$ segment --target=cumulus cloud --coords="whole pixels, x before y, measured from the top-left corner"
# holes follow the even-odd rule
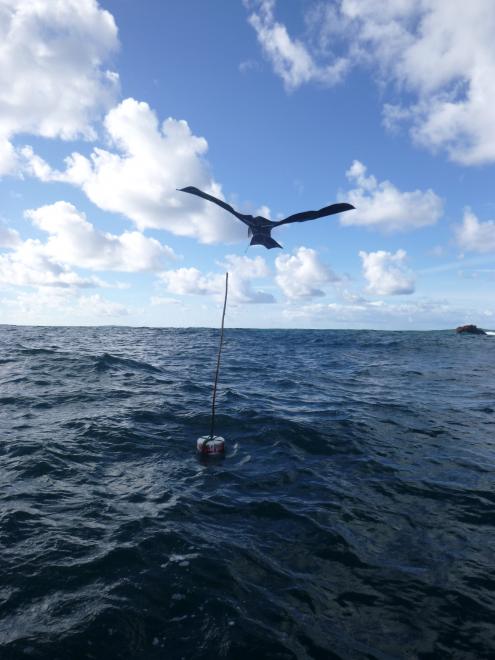
[[[349,64],[345,58],[338,58],[329,64],[321,65],[317,63],[310,51],[309,47],[300,40],[291,38],[285,26],[275,20],[274,13],[275,0],[259,0],[255,2],[246,2],[246,6],[255,8],[249,16],[249,22],[254,29],[265,56],[271,63],[276,74],[281,77],[287,90],[292,90],[304,83],[316,82],[328,85],[332,85],[340,81]]]
[[[50,138],[74,139],[80,137],[87,139],[95,138],[94,121],[104,111],[113,105],[119,88],[118,75],[105,67],[106,63],[118,46],[117,29],[112,15],[98,6],[97,0],[70,0],[47,2],[32,0],[3,0],[0,4],[0,174],[10,173],[17,167],[16,156],[10,140],[17,133],[28,133]]]
[[[425,191],[417,190],[409,192],[402,192],[393,184],[387,180],[380,182],[372,175],[367,176],[367,168],[356,159],[346,173],[347,178],[358,186],[345,193],[344,198],[357,208],[351,213],[343,214],[339,220],[342,225],[356,225],[376,228],[386,232],[405,231],[433,224],[439,219],[443,211],[443,202],[431,189]]]
[[[129,308],[122,304],[104,298],[99,294],[93,294],[89,296],[80,296],[78,299],[78,305],[85,315],[101,317],[110,317],[112,318],[126,316],[130,313]]]
[[[94,277],[83,277],[70,269],[67,265],[54,261],[45,251],[44,246],[39,240],[28,239],[16,247],[15,251],[0,255],[0,283],[7,285],[19,286],[81,287],[102,286],[102,281]]]
[[[412,136],[416,142],[432,149],[445,149],[453,160],[469,165],[495,161],[495,120],[492,109],[495,103],[495,50],[492,45],[495,28],[495,5],[488,0],[467,3],[457,0],[446,3],[430,0],[417,3],[410,0],[408,8],[414,7],[414,22],[400,16],[394,22],[404,33],[396,49],[381,55],[382,67],[391,77],[417,97],[411,105],[385,106],[385,121],[405,120],[410,124]],[[379,38],[379,34],[371,32],[368,42],[373,46]],[[369,20],[368,14],[360,19]]]
[[[221,186],[214,181],[204,158],[208,146],[205,138],[193,136],[186,121],[169,118],[159,125],[156,115],[147,104],[128,98],[109,112],[104,121],[108,139],[114,148],[113,152],[96,147],[89,158],[74,152],[66,161],[67,169],[63,172],[55,171],[29,148],[23,150],[26,167],[33,175],[44,181],[64,181],[82,188],[90,200],[103,210],[122,214],[131,219],[140,231],[148,228],[163,229],[180,236],[194,237],[205,243],[238,240],[246,235],[246,228],[232,216],[215,205],[176,189],[192,184],[217,197],[222,198]]]
[[[73,267],[99,271],[142,272],[163,270],[169,260],[176,258],[173,250],[155,239],[146,237],[138,231],[125,232],[119,235],[99,231],[70,203],[60,201],[53,204],[26,211],[25,215],[38,228],[49,235],[47,240],[31,239],[22,241],[18,233],[0,224],[0,244],[11,250],[0,255],[0,283],[13,286],[55,287],[72,288],[109,286],[98,277],[79,275]]]
[[[131,312],[129,308],[122,304],[108,299],[99,294],[87,295],[76,289],[51,287],[40,287],[33,291],[19,291],[15,297],[5,297],[0,300],[0,321],[8,323],[38,323],[67,325],[96,324],[102,322],[117,322],[121,319],[128,317]]]
[[[12,143],[4,136],[0,135],[0,176],[14,172],[18,166],[18,158]]]
[[[286,307],[283,311],[283,316],[292,322],[300,324],[325,327],[339,327],[384,328],[388,330],[395,328],[402,329],[409,324],[413,327],[426,329],[451,328],[462,322],[468,323],[474,320],[482,325],[489,318],[493,318],[493,310],[485,310],[461,308],[445,300],[423,298],[404,302],[373,301],[361,299],[358,303],[349,302],[317,303]]]
[[[175,305],[179,305],[180,301],[174,298],[161,296],[153,296],[150,298],[150,302],[152,306]]]
[[[463,224],[456,228],[456,236],[459,246],[464,250],[473,252],[484,253],[495,252],[495,222],[492,220],[481,223],[473,212],[468,209],[464,212]]]
[[[334,3],[311,2],[307,4],[306,15],[307,30],[304,39],[295,40],[290,37],[286,26],[274,20],[275,0],[259,0],[255,5],[258,9],[248,18],[266,55],[289,90],[313,81],[333,83],[353,67],[359,66],[371,69],[381,84],[395,95],[394,102],[384,104],[384,125],[391,127],[405,122],[415,142],[433,150],[445,150],[452,160],[468,165],[493,162],[495,157],[495,54],[492,37],[495,32],[495,4],[490,0],[442,2],[438,0],[397,0],[385,2],[370,0],[338,0]]]
[[[403,250],[398,250],[395,254],[385,251],[370,252],[360,251],[359,254],[362,260],[364,276],[368,283],[367,292],[378,295],[387,295],[410,294],[414,292],[415,286],[414,275],[407,269],[406,265],[407,253]]]
[[[99,231],[87,220],[85,214],[80,212],[71,203],[59,201],[53,204],[26,211],[25,215],[38,227],[50,235],[42,250],[50,258],[57,262],[73,266],[95,270],[114,270],[124,272],[133,272],[159,270],[164,268],[166,260],[175,259],[175,254],[171,248],[163,245],[156,239],[147,237],[136,231],[127,231],[119,235]]]
[[[55,310],[60,313],[67,312],[67,308],[71,305],[73,299],[71,290],[66,288],[47,288],[41,287],[35,291],[18,291],[15,296],[7,296],[0,299],[0,316],[1,322],[11,323],[16,323],[19,318],[22,324],[31,321],[37,324],[46,320],[48,316]]]
[[[0,248],[13,248],[21,243],[21,239],[17,231],[10,228],[0,221]]]
[[[234,300],[240,302],[263,303],[272,303],[276,301],[272,295],[262,291],[253,289],[252,280],[269,277],[270,271],[264,259],[260,255],[254,258],[250,258],[246,256],[228,255],[222,265],[229,273],[229,279],[234,295]]]
[[[326,264],[322,263],[315,250],[301,246],[291,255],[280,255],[275,259],[276,273],[276,282],[287,298],[292,300],[324,296],[324,291],[318,288],[328,283],[340,280]]]
[[[167,291],[176,295],[192,294],[199,295],[212,295],[221,293],[224,283],[224,276],[220,274],[211,274],[203,275],[200,270],[194,267],[182,267],[178,269],[166,271],[160,274],[160,278],[166,286]]]
[[[272,295],[253,288],[252,280],[269,276],[269,270],[263,258],[259,256],[252,259],[245,256],[227,255],[224,263],[219,264],[229,272],[229,299],[235,303],[271,303],[276,301]],[[191,267],[167,271],[159,275],[169,293],[180,295],[188,294],[203,295],[211,295],[219,298],[223,296],[225,284],[225,274],[211,273],[203,274],[197,268]]]

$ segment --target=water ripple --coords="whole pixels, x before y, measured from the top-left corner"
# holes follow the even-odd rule
[[[7,659],[178,658],[375,659],[453,658],[478,660],[491,657],[495,646],[495,582],[492,578],[495,516],[493,406],[495,342],[491,337],[464,338],[448,332],[288,331],[227,330],[218,400],[217,429],[228,441],[224,461],[199,461],[194,452],[196,438],[208,431],[211,387],[219,333],[207,329],[53,328],[0,327],[0,453],[0,657]]]

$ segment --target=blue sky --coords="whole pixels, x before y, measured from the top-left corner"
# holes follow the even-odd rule
[[[165,2],[157,0],[60,0],[1,0],[0,11],[0,322],[26,324],[112,324],[168,326],[218,326],[224,273],[231,273],[228,325],[242,327],[437,329],[472,322],[489,329],[495,327],[495,203],[492,192],[495,157],[495,6],[488,1],[396,0],[380,3],[369,0],[236,0]],[[249,247],[244,225],[219,208],[175,190],[191,184],[228,201],[241,211],[269,215],[271,220],[343,200],[355,204],[356,211],[277,229],[273,234],[284,250]]]

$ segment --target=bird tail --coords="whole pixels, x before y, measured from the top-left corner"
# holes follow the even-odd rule
[[[250,245],[262,245],[268,249],[277,248],[281,248],[283,247],[270,236],[263,235],[259,234],[254,234],[251,240]]]

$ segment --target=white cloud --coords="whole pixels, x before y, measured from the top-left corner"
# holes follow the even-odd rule
[[[283,311],[283,316],[291,322],[305,327],[309,324],[314,327],[338,327],[398,329],[402,330],[406,327],[426,329],[453,328],[461,324],[475,321],[482,326],[486,323],[487,319],[493,317],[493,311],[468,308],[453,304],[447,300],[422,298],[405,302],[395,303],[380,301],[361,300],[356,303],[313,303],[302,305],[289,305]]]
[[[102,286],[102,281],[93,277],[83,277],[71,270],[67,265],[54,261],[45,251],[44,245],[37,240],[29,239],[20,244],[13,252],[0,255],[0,283],[15,286],[41,286],[74,287]]]
[[[238,69],[239,68],[240,73],[246,73],[252,70],[256,70],[260,68],[260,67],[259,63],[253,60],[247,60],[240,62]]]
[[[122,304],[105,298],[98,294],[92,295],[83,295],[77,290],[68,288],[40,287],[33,291],[28,292],[22,291],[17,293],[16,297],[5,297],[0,300],[0,322],[25,324],[26,323],[41,324],[75,325],[88,324],[92,325],[102,322],[108,323],[112,318],[116,322],[120,319],[128,317],[131,312],[129,308]]]
[[[493,38],[495,30],[495,4],[489,0],[479,0],[475,2],[424,0],[420,3],[411,0],[402,3],[404,10],[391,17],[381,16],[370,7],[362,5],[356,16],[363,45],[371,49],[381,66],[384,79],[397,82],[399,87],[414,95],[410,104],[385,104],[385,121],[388,126],[404,120],[410,124],[412,137],[417,143],[432,149],[444,149],[453,160],[469,165],[495,161],[495,120],[492,109],[495,103],[495,53]],[[395,32],[397,38],[384,47],[384,28]]]
[[[150,302],[152,306],[173,305],[179,305],[180,301],[176,299],[169,297],[157,296],[153,296],[150,298]]]
[[[271,211],[269,207],[265,205],[261,206],[255,210],[254,215],[255,216],[261,216],[267,219],[271,220]]]
[[[21,239],[17,231],[10,228],[0,221],[0,248],[11,248],[15,247],[21,243]]]
[[[16,323],[18,319],[23,323],[27,323],[32,322],[36,324],[42,323],[55,310],[60,313],[66,312],[73,300],[73,291],[66,288],[49,288],[41,287],[34,291],[19,291],[15,297],[5,297],[1,299],[0,312],[0,317],[3,322],[11,322]]]
[[[334,62],[324,65],[317,64],[308,47],[300,40],[291,38],[285,26],[274,19],[274,0],[257,0],[259,1],[246,4],[255,8],[249,17],[249,22],[256,32],[258,40],[267,59],[271,62],[276,74],[281,77],[287,90],[292,90],[304,83],[316,82],[328,85],[333,85],[341,80],[349,64],[345,58],[337,58]]]
[[[106,282],[95,276],[83,276],[74,271],[71,267],[102,271],[134,272],[163,270],[167,262],[176,257],[172,249],[136,231],[126,232],[116,235],[99,231],[70,203],[60,201],[53,204],[26,211],[25,215],[40,229],[48,234],[46,242],[35,239],[21,240],[17,232],[0,225],[0,244],[12,250],[0,255],[0,283],[12,286],[57,287],[73,288],[109,286]],[[124,286],[116,284],[117,288]]]
[[[224,276],[220,274],[211,274],[203,275],[196,267],[182,267],[178,269],[166,271],[160,274],[160,278],[166,286],[167,291],[176,295],[194,294],[197,295],[215,295],[220,294],[224,285]]]
[[[99,294],[95,294],[88,296],[80,296],[78,299],[79,308],[84,312],[84,315],[100,317],[110,317],[112,318],[126,316],[130,313],[129,309],[124,305],[104,298]]]
[[[362,258],[364,278],[368,281],[367,292],[378,295],[387,295],[410,294],[414,292],[415,284],[413,275],[405,266],[407,255],[404,250],[398,250],[395,254],[385,251],[370,252],[360,251],[358,255]]]
[[[22,151],[30,173],[45,181],[65,181],[81,187],[91,201],[103,210],[122,214],[131,219],[141,231],[147,228],[165,229],[176,235],[194,237],[205,243],[220,241],[234,241],[246,236],[246,227],[232,215],[211,203],[175,189],[193,185],[221,199],[221,188],[212,178],[207,164],[203,157],[208,147],[204,138],[194,136],[184,120],[166,119],[160,127],[156,116],[147,104],[128,98],[108,113],[104,122],[108,138],[116,151],[95,148],[90,158],[74,152],[67,160],[66,172],[57,172],[28,148]]]
[[[18,165],[17,155],[13,146],[9,140],[0,134],[0,176],[14,172]]]
[[[221,265],[229,272],[229,300],[234,303],[271,303],[275,301],[272,295],[253,288],[252,280],[269,276],[269,270],[263,258],[259,256],[253,259],[229,254]],[[211,295],[219,299],[223,297],[225,285],[225,275],[217,273],[202,274],[197,268],[192,267],[166,271],[159,276],[164,283],[168,292],[178,295],[190,294],[201,295]]]
[[[412,135],[416,142],[433,149],[445,149],[453,160],[469,165],[495,161],[495,119],[493,113],[495,102],[495,52],[493,36],[495,29],[495,4],[489,0],[479,0],[468,3],[458,0],[452,0],[448,3],[431,0],[415,3],[411,0],[407,6],[414,9],[414,21],[407,21],[407,17],[400,17],[395,23],[403,29],[403,38],[387,53],[381,54],[381,61],[386,73],[417,97],[410,106],[385,106],[385,120],[393,119],[397,113],[410,122]],[[368,42],[373,45],[379,37],[372,34]],[[367,14],[362,20],[370,20]]]
[[[484,253],[495,252],[495,222],[492,220],[484,222],[480,222],[474,213],[467,209],[464,214],[463,225],[456,227],[456,236],[459,246],[464,250],[474,252]]]
[[[86,218],[85,214],[78,211],[71,203],[59,201],[51,205],[47,205],[34,210],[29,210],[24,213],[35,225],[50,235],[43,249],[45,254],[56,262],[78,267],[96,270],[115,270],[123,272],[134,272],[164,269],[166,260],[175,259],[174,251],[153,238],[145,237],[142,233],[135,231],[115,235],[97,230]]]
[[[318,288],[328,283],[340,280],[328,266],[321,262],[315,250],[301,246],[297,249],[293,255],[280,255],[275,259],[276,273],[276,282],[288,299],[296,299],[310,298],[324,295],[324,291]]]
[[[233,294],[233,298],[236,302],[257,303],[270,303],[275,302],[274,297],[270,294],[258,290],[254,290],[252,284],[252,280],[268,277],[270,275],[270,271],[264,259],[260,256],[250,258],[246,256],[228,255],[222,265],[229,273],[229,285]]]
[[[306,19],[307,29],[304,39],[292,40],[285,25],[274,20],[275,0],[259,0],[256,11],[249,18],[265,53],[287,88],[292,89],[309,82],[335,82],[354,66],[367,67],[396,97],[384,106],[384,122],[389,127],[405,121],[415,142],[433,150],[445,150],[452,160],[468,165],[495,161],[495,52],[493,36],[495,32],[495,3],[491,0],[449,0],[389,0],[383,3],[372,0],[338,0],[334,3],[307,2]]]
[[[417,190],[409,192],[402,192],[388,180],[379,183],[373,175],[366,176],[367,168],[360,162],[356,160],[352,164],[346,175],[349,180],[355,183],[357,187],[346,192],[343,197],[347,201],[356,207],[352,213],[342,215],[340,221],[342,225],[356,225],[376,228],[386,232],[403,231],[414,229],[433,224],[439,219],[443,211],[443,202],[430,188],[426,191]]]
[[[0,175],[10,172],[16,168],[16,156],[9,140],[18,133],[29,133],[51,138],[73,139],[79,137],[90,139],[95,137],[94,120],[114,103],[118,89],[118,75],[105,68],[105,64],[118,45],[116,25],[111,14],[100,8],[95,0],[70,0],[43,2],[35,0],[3,0],[0,4]]]

